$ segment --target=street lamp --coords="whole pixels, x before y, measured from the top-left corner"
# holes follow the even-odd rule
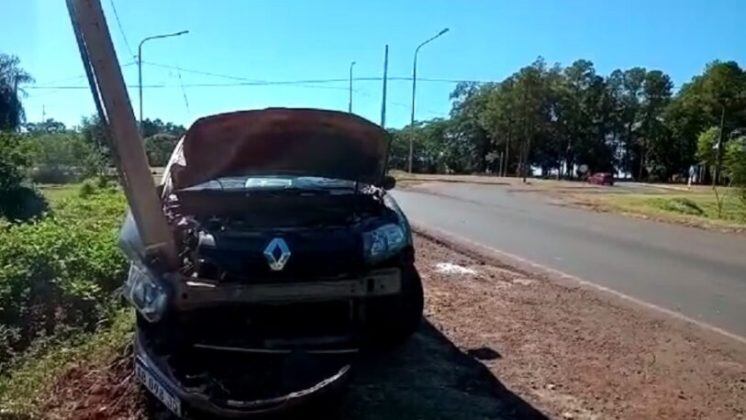
[[[449,28],[445,28],[434,36],[426,40],[417,46],[414,54],[412,84],[412,97],[411,118],[410,127],[412,131],[409,140],[409,149],[408,172],[412,174],[413,148],[414,127],[415,117],[415,102],[416,82],[417,62],[417,58],[420,48],[432,41],[448,32]]]
[[[183,35],[188,33],[188,30],[178,32],[158,35],[146,37],[139,43],[137,60],[138,64],[138,77],[139,99],[139,111],[140,131],[142,135],[143,108],[143,102],[142,79],[142,47],[145,42],[151,40],[163,38],[172,37]]]
[[[349,68],[349,97],[348,112],[352,114],[352,97],[353,93],[352,89],[353,77],[353,68],[356,63],[355,61],[352,61]]]

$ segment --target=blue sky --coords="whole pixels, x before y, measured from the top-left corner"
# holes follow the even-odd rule
[[[356,60],[355,75],[361,77],[381,76],[384,44],[390,44],[390,76],[410,76],[415,45],[447,26],[451,31],[421,50],[418,71],[419,77],[466,80],[500,80],[542,55],[548,63],[567,64],[581,57],[593,61],[601,74],[638,65],[667,72],[678,86],[702,70],[713,59],[734,60],[746,66],[746,0],[615,1],[547,0],[400,1],[386,0],[363,2],[345,0],[291,1],[275,0],[102,0],[121,65],[131,63],[138,43],[145,36],[188,29],[190,33],[182,37],[153,41],[145,45],[144,62],[256,80],[272,81],[347,78],[349,63]],[[86,82],[63,0],[5,1],[0,4],[0,52],[15,54],[37,81],[24,102],[29,122],[41,120],[42,113],[73,126],[95,110],[88,90],[47,89],[43,86],[85,86]],[[345,82],[321,85],[205,87],[189,86],[194,84],[229,83],[235,80],[150,65],[143,66],[145,84],[165,85],[145,90],[144,116],[187,124],[201,116],[225,111],[280,106],[301,106],[346,110],[348,99]],[[451,105],[447,97],[454,84],[439,82],[418,83],[417,120],[447,115]],[[380,81],[355,81],[354,112],[377,122],[380,114]],[[391,81],[387,125],[398,127],[408,123],[411,81]],[[129,85],[137,85],[137,66],[129,65],[122,70]],[[120,32],[111,5],[114,1],[122,25]],[[137,103],[137,89],[129,89],[133,104]]]

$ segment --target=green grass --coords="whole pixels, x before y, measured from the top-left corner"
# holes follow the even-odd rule
[[[118,229],[124,214],[125,201],[122,193],[113,188],[95,188],[83,194],[79,183],[61,186],[45,186],[41,189],[50,202],[51,212],[41,219],[29,223],[13,224],[0,224],[0,340],[0,418],[32,418],[41,416],[34,412],[49,395],[50,389],[73,363],[88,366],[107,360],[132,337],[133,315],[120,307],[114,292],[126,275],[126,263],[116,243]]]
[[[0,418],[23,418],[22,416],[33,418],[42,415],[38,411],[49,394],[51,388],[66,371],[74,365],[84,366],[92,370],[98,367],[106,367],[133,339],[134,313],[128,309],[121,309],[115,312],[109,325],[96,332],[80,334],[69,340],[48,345],[40,344],[34,349],[30,350],[11,367],[8,372],[0,376]]]
[[[80,183],[74,183],[70,184],[42,184],[38,186],[40,190],[49,203],[51,208],[53,209],[59,205],[63,201],[68,198],[73,197],[78,193],[80,187]]]
[[[608,210],[645,216],[661,220],[681,223],[703,227],[746,229],[746,207],[742,201],[730,191],[721,196],[723,202],[721,215],[718,213],[716,196],[711,192],[698,191],[691,193],[642,194],[612,194],[596,196],[592,199],[592,203]]]

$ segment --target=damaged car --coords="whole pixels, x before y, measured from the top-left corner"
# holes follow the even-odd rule
[[[332,392],[345,383],[357,355],[366,349],[400,343],[414,332],[423,316],[423,287],[414,264],[414,251],[409,223],[389,192],[395,180],[385,174],[390,137],[383,128],[355,115],[334,111],[278,108],[236,112],[201,118],[192,125],[174,149],[158,190],[163,209],[178,247],[180,269],[160,274],[151,266],[131,214],[126,218],[119,240],[132,265],[122,293],[137,310],[136,347],[136,376],[156,398],[180,417],[200,412],[228,418],[280,411]]]

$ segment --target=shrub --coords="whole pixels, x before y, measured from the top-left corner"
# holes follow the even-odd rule
[[[78,195],[82,198],[86,198],[90,196],[96,192],[96,185],[94,185],[93,181],[89,180],[86,180],[86,181],[82,183],[79,189]]]
[[[24,221],[32,219],[39,216],[48,210],[48,205],[42,194],[36,189],[32,187],[23,185],[19,185],[14,188],[2,190],[0,192],[0,215],[12,221]]]
[[[725,159],[725,168],[727,173],[731,180],[732,185],[737,189],[739,199],[746,205],[746,136],[742,136],[730,141],[727,145]]]
[[[30,175],[35,182],[46,183],[62,183],[75,182],[85,178],[94,176],[101,172],[102,160],[98,152],[93,145],[86,141],[83,135],[79,133],[67,131],[54,133],[35,133],[24,136],[23,146],[27,153],[32,167]]]
[[[66,331],[91,330],[112,311],[112,293],[120,284],[125,275],[126,263],[117,246],[118,228],[124,213],[124,200],[121,193],[109,190],[99,190],[84,197],[74,197],[64,200],[53,214],[31,223],[0,226],[0,329],[0,366],[16,353],[24,350],[36,339],[43,336],[54,336]]]
[[[18,137],[7,133],[0,133],[0,217],[4,217],[10,220],[27,220],[41,215],[47,208],[46,201],[36,189],[26,184],[25,171],[28,164],[28,157],[23,151]]]

